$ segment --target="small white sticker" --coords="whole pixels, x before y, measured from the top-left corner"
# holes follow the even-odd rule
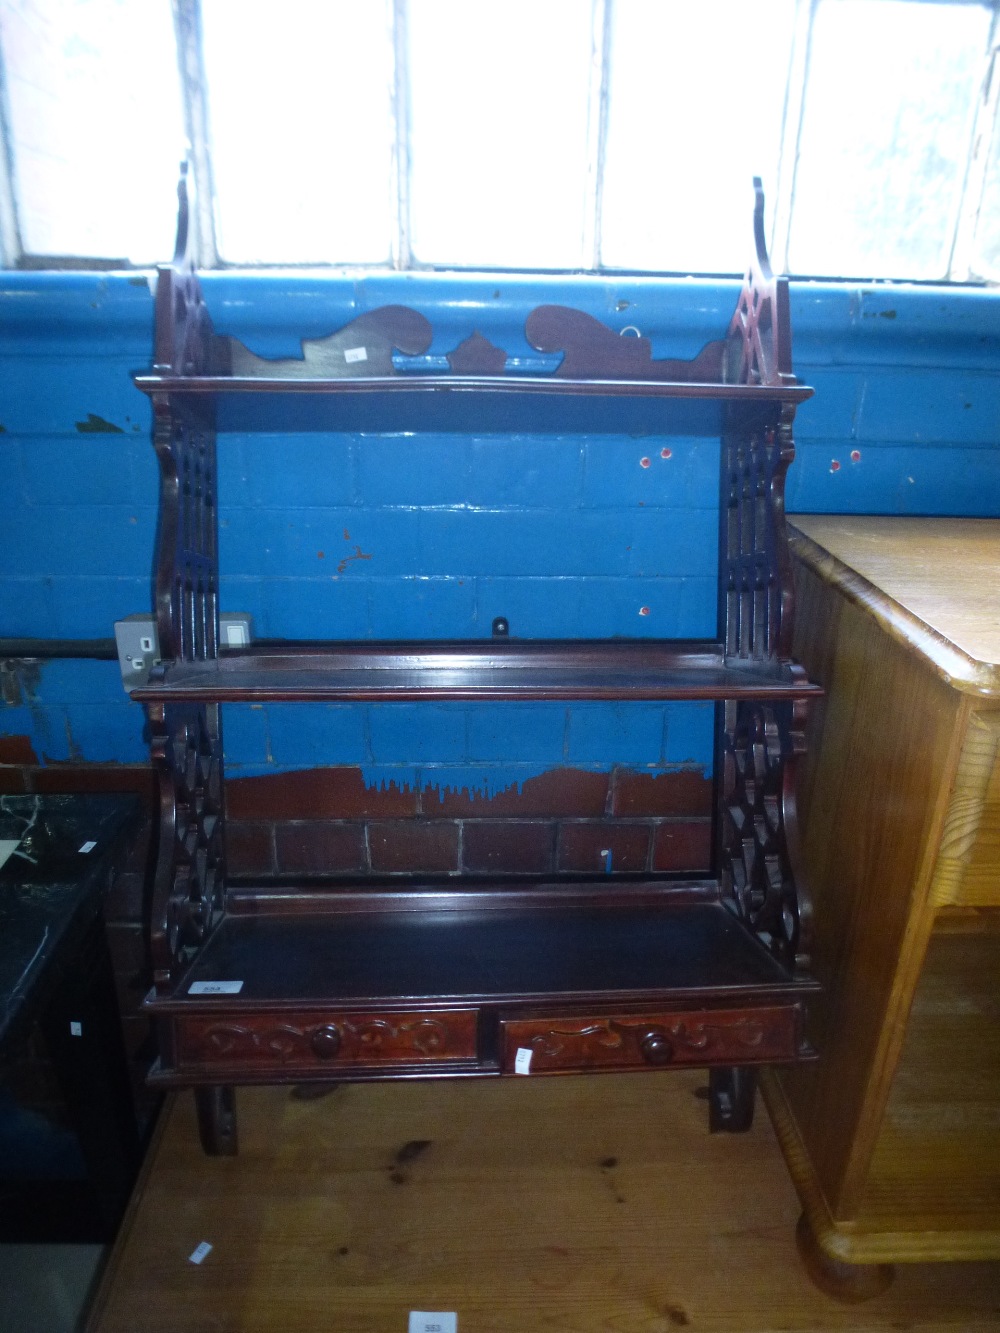
[[[367,359],[367,351],[365,347],[357,347],[355,348],[345,349],[344,354],[345,362],[349,364],[366,361]]]
[[[408,1333],[457,1333],[457,1314],[453,1312],[429,1312],[411,1311],[409,1315]]]
[[[97,845],[97,841],[89,840],[82,844],[79,849],[79,853],[84,854],[91,853]]]
[[[244,984],[242,980],[234,981],[225,980],[221,981],[200,981],[192,983],[188,991],[188,995],[235,994],[239,993]]]
[[[515,1074],[526,1075],[530,1074],[530,1068],[533,1051],[528,1048],[518,1048],[516,1053],[514,1069]]]
[[[212,1244],[202,1241],[196,1248],[189,1257],[189,1262],[197,1265],[201,1264],[213,1248]]]
[[[82,1037],[82,1023],[78,1021],[70,1021],[70,1035],[76,1037]]]

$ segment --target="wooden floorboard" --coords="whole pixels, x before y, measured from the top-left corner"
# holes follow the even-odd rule
[[[1000,1329],[1000,1263],[901,1266],[889,1291],[862,1306],[841,1306],[812,1287],[798,1264],[793,1235],[799,1207],[763,1108],[750,1134],[708,1136],[703,1072],[618,1076],[349,1085],[316,1100],[297,1100],[286,1087],[239,1090],[240,1157],[208,1159],[200,1154],[191,1094],[176,1095],[93,1310],[89,1333],[406,1333],[409,1310],[456,1311],[460,1333],[712,1333],[845,1330],[977,1333]],[[214,1247],[199,1267],[188,1260],[201,1241]]]

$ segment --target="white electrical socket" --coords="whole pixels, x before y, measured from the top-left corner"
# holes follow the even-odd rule
[[[124,688],[128,692],[145,684],[151,669],[160,658],[155,620],[148,614],[139,613],[115,622],[114,627],[119,664]],[[220,615],[220,641],[222,647],[239,647],[248,645],[253,640],[250,615],[236,613]]]

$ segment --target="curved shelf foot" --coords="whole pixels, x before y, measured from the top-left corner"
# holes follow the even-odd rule
[[[831,1258],[820,1246],[804,1212],[800,1217],[796,1230],[796,1243],[800,1258],[809,1277],[818,1288],[836,1300],[846,1303],[857,1303],[869,1300],[885,1291],[893,1281],[894,1269],[891,1264],[855,1264]]]
[[[236,1156],[238,1151],[238,1137],[234,1086],[228,1085],[214,1085],[194,1088],[200,1139],[205,1153],[212,1156]]]

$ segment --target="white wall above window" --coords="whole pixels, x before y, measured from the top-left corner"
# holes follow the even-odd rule
[[[196,220],[203,265],[315,265],[738,273],[745,263],[751,177],[764,178],[774,266],[805,276],[956,281],[1000,280],[1000,140],[996,56],[1000,0],[570,0],[148,0],[0,0],[0,239],[7,264],[66,266],[73,262],[149,264],[170,255],[178,162],[187,155],[200,202]]]

